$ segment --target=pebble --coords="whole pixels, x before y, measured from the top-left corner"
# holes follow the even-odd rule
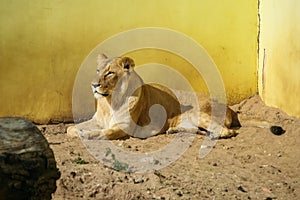
[[[137,178],[134,178],[133,180],[134,184],[137,184],[145,182],[143,181],[145,180],[141,177]]]

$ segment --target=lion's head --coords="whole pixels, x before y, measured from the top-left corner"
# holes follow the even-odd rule
[[[129,77],[133,71],[135,66],[134,62],[131,58],[127,57],[121,57],[109,58],[105,55],[104,54],[100,54],[98,55],[97,64],[97,74],[95,79],[92,83],[91,85],[95,98],[99,99],[99,98],[111,96],[113,92],[116,88],[118,82],[122,80],[122,89],[126,91],[128,83],[128,78],[126,77]]]

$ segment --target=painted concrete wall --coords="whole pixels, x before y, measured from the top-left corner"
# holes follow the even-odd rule
[[[300,12],[300,1],[296,0],[288,0],[282,1],[274,0],[260,1],[260,11],[259,11],[261,20],[260,31],[259,75],[259,90],[262,97],[268,105],[278,107],[282,109],[291,115],[300,116]]]
[[[213,0],[189,0],[185,1],[175,0],[158,0],[150,1],[128,0],[121,1],[117,0],[106,1],[102,0],[53,0],[49,1],[29,0],[22,1],[16,0],[2,0],[0,8],[0,58],[1,62],[0,71],[0,116],[23,116],[40,123],[52,121],[72,120],[71,103],[73,82],[80,64],[94,47],[109,37],[122,31],[143,27],[162,27],[176,30],[185,34],[192,38],[204,47],[212,57],[221,72],[226,89],[229,102],[235,103],[257,92],[257,9],[258,5],[257,1],[241,0],[229,0],[225,1]],[[153,59],[164,60],[165,64],[172,66],[174,59],[164,59],[168,55],[155,52],[144,56],[140,53],[137,57],[137,64],[141,64]],[[199,84],[200,91],[205,91],[205,86],[200,77],[190,80],[195,87]],[[187,75],[191,72],[182,70]]]

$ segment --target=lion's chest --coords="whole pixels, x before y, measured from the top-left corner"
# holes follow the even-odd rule
[[[95,114],[96,119],[99,125],[104,129],[108,129],[111,125],[113,117],[113,113],[109,104],[106,100],[107,99],[103,98],[97,100],[97,110]]]
[[[97,105],[97,111],[95,115],[97,120],[99,124],[102,128],[107,129],[114,127],[115,125],[122,124],[132,124],[131,121],[131,107],[135,102],[134,103],[135,99],[130,97],[124,104],[117,108],[112,108],[110,104],[103,98],[104,99],[99,99]]]

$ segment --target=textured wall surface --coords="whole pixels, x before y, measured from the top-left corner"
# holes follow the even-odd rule
[[[101,42],[115,34],[131,29],[145,27],[162,27],[179,31],[192,38],[206,49],[218,67],[223,79],[227,92],[229,103],[235,103],[257,92],[257,12],[258,2],[245,0],[240,1],[232,0],[223,1],[215,0],[196,0],[182,1],[178,0],[150,1],[128,0],[121,1],[77,0],[57,0],[47,1],[29,0],[25,1],[13,0],[2,0],[0,8],[0,58],[1,62],[0,73],[0,116],[21,116],[40,123],[46,123],[50,121],[72,120],[71,104],[73,83],[80,65],[91,50]],[[134,53],[138,65],[155,59],[169,66],[179,67],[177,59],[171,59],[167,53],[149,52],[138,52]],[[200,77],[193,77],[191,72],[184,69],[185,63],[181,68],[186,77],[190,77],[193,87],[200,91],[205,91],[206,87]]]
[[[300,106],[299,102],[300,98],[300,31],[300,2],[297,0],[290,0],[282,1],[271,0],[267,1],[261,1],[260,10],[261,21],[260,38],[259,69],[259,87],[260,93],[263,99],[268,105],[278,107],[282,109],[290,115],[300,116]]]

